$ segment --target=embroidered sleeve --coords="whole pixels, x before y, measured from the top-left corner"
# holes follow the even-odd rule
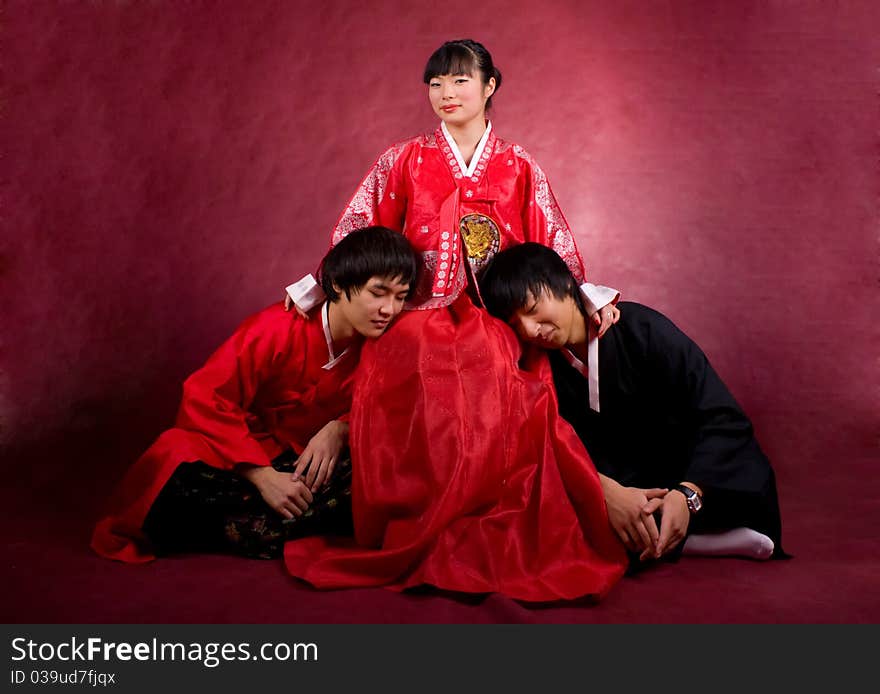
[[[402,154],[413,141],[409,140],[392,146],[381,155],[362,181],[354,195],[342,214],[332,234],[331,245],[334,245],[354,230],[371,225],[381,225],[402,232],[406,207],[405,187],[401,183],[401,177],[395,170],[395,165]]]
[[[368,226],[379,224],[402,232],[406,206],[406,198],[403,186],[399,183],[400,177],[392,174],[396,163],[402,153],[413,140],[408,140],[393,146],[382,154],[368,172],[340,217],[331,235],[331,247],[354,230]],[[307,312],[326,299],[320,287],[311,275],[306,276],[286,287],[285,291],[300,310]]]
[[[544,244],[558,253],[565,261],[579,283],[585,282],[586,272],[583,261],[577,248],[574,237],[552,191],[548,180],[542,169],[522,147],[514,144],[513,149],[515,154],[525,165],[528,176],[523,212],[523,222],[526,239]]]

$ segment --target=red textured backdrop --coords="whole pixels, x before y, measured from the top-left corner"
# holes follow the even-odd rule
[[[545,168],[596,281],[621,287],[625,297],[662,309],[701,344],[754,421],[761,441],[776,466],[791,551],[817,537],[830,548],[866,540],[867,528],[839,514],[817,522],[814,509],[833,493],[859,490],[848,511],[875,512],[880,498],[871,467],[878,459],[878,152],[878,81],[880,13],[872,2],[548,2],[448,0],[440,11],[402,0],[381,2],[25,2],[7,2],[4,31],[2,327],[2,438],[5,472],[20,483],[17,504],[39,508],[48,502],[90,522],[109,487],[174,415],[180,383],[246,315],[281,297],[282,286],[313,268],[326,248],[330,229],[364,172],[386,146],[434,125],[420,74],[428,54],[446,38],[474,37],[490,48],[505,77],[492,114],[498,133],[525,146]]]

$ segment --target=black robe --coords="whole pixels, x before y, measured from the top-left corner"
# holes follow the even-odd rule
[[[692,518],[688,533],[747,526],[769,536],[775,544],[774,556],[785,556],[781,548],[781,524],[774,472],[754,436],[751,423],[698,346],[661,313],[637,303],[620,302],[621,318],[599,341],[599,414],[589,408],[587,380],[557,351],[551,352],[550,359],[562,417],[571,423],[588,450],[599,472],[626,486],[673,488],[684,480],[697,484],[704,491],[704,508]]]

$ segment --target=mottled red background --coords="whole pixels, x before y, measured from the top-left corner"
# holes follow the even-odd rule
[[[878,81],[880,16],[875,2],[641,1],[604,2],[448,1],[436,10],[417,2],[165,1],[24,2],[8,1],[3,15],[2,304],[2,446],[8,495],[29,540],[67,518],[74,552],[84,554],[89,525],[121,472],[174,417],[181,382],[245,316],[281,297],[282,287],[314,266],[327,247],[330,229],[365,171],[387,145],[435,125],[420,77],[427,55],[446,38],[474,37],[489,47],[504,75],[492,119],[499,134],[523,145],[544,166],[595,280],[665,312],[700,343],[751,417],[777,472],[790,552],[836,559],[839,554],[876,556],[879,373],[878,368]]]

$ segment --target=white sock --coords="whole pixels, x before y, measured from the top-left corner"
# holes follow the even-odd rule
[[[682,555],[701,556],[737,556],[760,560],[769,559],[774,549],[774,542],[767,536],[747,527],[740,527],[729,530],[715,533],[695,534],[688,536],[682,551]]]

